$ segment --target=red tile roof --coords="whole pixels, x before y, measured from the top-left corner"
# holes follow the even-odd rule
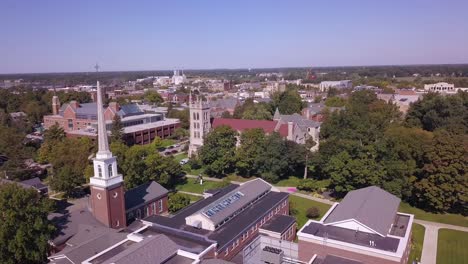
[[[218,118],[214,118],[212,126],[214,128],[224,125],[226,125],[237,131],[241,132],[247,129],[260,128],[266,133],[270,133],[274,132],[278,121],[262,120],[254,120],[236,119]],[[278,132],[283,136],[287,136],[287,124],[284,129],[282,124]]]

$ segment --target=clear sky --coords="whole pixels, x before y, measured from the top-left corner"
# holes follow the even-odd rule
[[[105,0],[0,0],[0,73],[51,72],[90,71],[97,61],[103,71],[130,70],[237,68],[322,66],[460,63],[468,63],[468,1],[464,0],[303,0],[248,0],[188,0],[184,1],[172,0],[131,1]]]

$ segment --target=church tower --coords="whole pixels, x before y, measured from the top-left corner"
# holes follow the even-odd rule
[[[110,151],[108,142],[102,99],[102,92],[98,81],[97,83],[97,106],[98,128],[98,151],[93,161],[94,169],[94,176],[90,178],[91,202],[92,211],[95,218],[108,227],[118,229],[126,226],[125,202],[124,198],[123,179],[122,175],[118,174],[116,157],[114,157]]]
[[[54,96],[52,98],[52,107],[53,115],[57,115],[59,114],[60,106],[60,102],[58,96],[54,94]]]
[[[210,114],[210,106],[208,102],[203,102],[197,94],[196,100],[192,102],[192,94],[190,93],[189,101],[190,117],[190,135],[189,156],[191,157],[197,154],[199,149],[203,144],[204,137],[208,134],[211,129]]]

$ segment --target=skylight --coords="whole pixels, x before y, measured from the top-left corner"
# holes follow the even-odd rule
[[[233,203],[238,200],[242,197],[244,196],[244,194],[238,191],[229,196],[222,200],[218,203],[214,205],[210,208],[203,212],[207,217],[211,217],[215,215],[224,209],[228,207]]]

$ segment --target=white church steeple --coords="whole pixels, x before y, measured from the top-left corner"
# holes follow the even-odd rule
[[[125,202],[124,198],[123,179],[122,175],[117,173],[117,161],[110,151],[108,141],[102,100],[103,96],[99,82],[97,82],[97,106],[98,128],[98,151],[93,161],[94,171],[94,176],[90,178],[90,197],[93,215],[102,223],[108,227],[119,229],[126,226]]]
[[[109,148],[106,126],[104,117],[103,98],[103,94],[98,80],[97,85],[97,106],[98,140],[98,151],[96,157],[93,161],[94,165],[94,176],[90,179],[90,183],[97,186],[102,187],[107,187],[123,181],[122,176],[117,173],[117,164],[116,157],[113,156]]]

